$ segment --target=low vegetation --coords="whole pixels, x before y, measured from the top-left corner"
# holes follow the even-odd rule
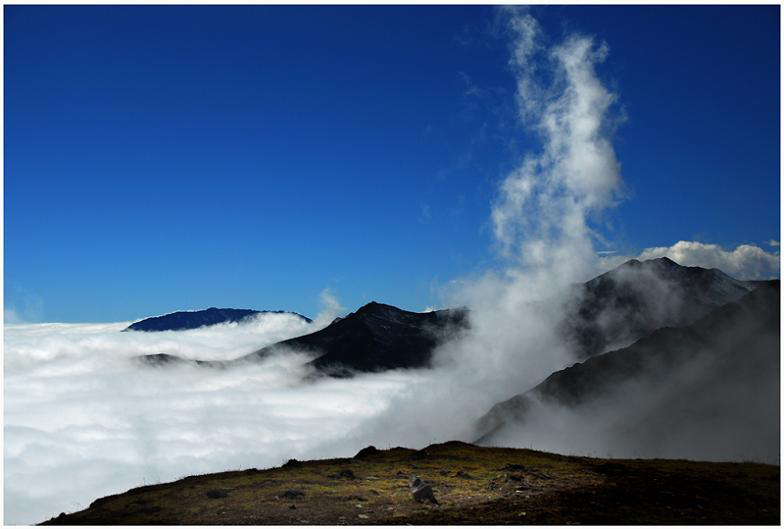
[[[254,469],[188,477],[175,482],[137,488],[124,493],[99,499],[82,511],[54,518],[44,523],[57,525],[72,524],[304,524],[308,525],[419,524],[778,524],[780,520],[780,467],[750,463],[718,463],[671,460],[614,460],[564,456],[523,449],[490,448],[450,441],[417,451],[398,447],[383,451],[367,448],[353,458],[300,462],[293,460],[278,468],[263,470]],[[413,500],[408,482],[414,474],[432,486],[438,504]]]

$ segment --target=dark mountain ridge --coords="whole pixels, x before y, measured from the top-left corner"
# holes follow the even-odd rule
[[[212,307],[204,310],[186,311],[179,311],[159,316],[147,318],[134,323],[127,327],[124,331],[138,331],[151,332],[188,330],[225,323],[240,323],[248,320],[260,314],[292,314],[311,324],[311,319],[293,312],[245,309],[219,308]]]
[[[569,301],[564,308],[565,318],[560,327],[565,340],[571,344],[578,358],[587,358],[607,350],[611,346],[626,345],[662,326],[682,326],[690,323],[717,307],[736,300],[753,288],[755,283],[735,280],[718,270],[695,267],[683,267],[666,258],[643,261],[632,260],[575,288]],[[344,317],[335,319],[330,325],[316,332],[270,345],[233,361],[187,360],[164,354],[143,356],[141,360],[150,365],[159,366],[189,363],[207,367],[228,367],[250,361],[257,361],[279,350],[289,349],[311,353],[315,358],[309,363],[319,373],[345,377],[354,372],[372,372],[402,368],[421,368],[430,366],[433,351],[438,344],[455,336],[455,332],[467,328],[469,321],[467,308],[449,309],[424,313],[411,312],[373,301]]]
[[[754,288],[758,282],[737,280],[717,269],[681,266],[668,258],[664,257],[640,262],[634,259],[577,287],[565,308],[566,317],[561,330],[578,358],[585,358],[629,344],[661,327],[688,325],[719,307],[739,299]]]
[[[260,360],[274,353],[288,349],[312,354],[315,358],[308,363],[319,373],[335,376],[349,376],[356,372],[374,372],[392,369],[408,369],[429,367],[434,349],[439,343],[452,337],[468,325],[467,311],[463,309],[450,309],[421,313],[407,311],[385,304],[371,302],[346,316],[335,319],[330,325],[316,332],[282,341],[231,361],[197,361],[187,360],[171,355],[159,354],[140,357],[147,364],[157,366],[189,363],[209,367],[229,367]]]
[[[534,388],[495,405],[478,421],[476,429],[479,442],[492,443],[503,437],[503,430],[513,428],[523,432],[535,422],[539,430],[548,419],[540,413],[542,404],[552,413],[565,409],[606,422],[632,439],[645,439],[646,444],[666,443],[667,436],[674,437],[679,429],[687,429],[696,436],[694,425],[699,424],[699,435],[719,440],[753,445],[758,452],[774,458],[778,448],[778,416],[780,333],[780,281],[759,282],[758,287],[739,300],[722,306],[687,326],[660,328],[624,348],[598,355],[554,373]],[[727,440],[731,434],[740,438]],[[636,405],[646,401],[645,407]]]
[[[433,351],[440,342],[449,338],[457,331],[467,325],[466,311],[462,309],[450,309],[421,313],[406,311],[393,306],[373,301],[342,318],[337,319],[324,329],[307,335],[290,339],[261,349],[238,360],[243,361],[254,360],[265,357],[280,348],[290,348],[298,351],[309,352],[316,356],[309,364],[320,372],[334,376],[349,376],[354,372],[372,372],[402,368],[407,369],[429,367]]]

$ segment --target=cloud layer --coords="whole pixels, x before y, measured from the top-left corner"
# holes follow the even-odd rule
[[[316,447],[332,439],[342,438],[364,420],[381,412],[396,393],[416,381],[416,375],[393,373],[354,380],[325,380],[312,384],[303,383],[303,364],[311,357],[294,352],[270,358],[262,364],[227,370],[177,366],[160,369],[146,367],[133,360],[135,355],[162,352],[190,358],[228,359],[242,356],[263,345],[317,329],[290,315],[267,314],[248,324],[220,325],[200,330],[157,333],[120,332],[128,323],[7,325],[5,332],[5,475],[5,523],[38,523],[63,511],[79,510],[100,496],[149,483],[172,480],[191,474],[242,468],[277,466],[290,458],[323,455]],[[346,445],[343,450],[362,447]]]
[[[738,245],[734,250],[726,250],[715,244],[708,244],[695,241],[680,241],[669,247],[654,247],[645,249],[640,255],[638,259],[649,259],[661,257],[667,257],[684,266],[698,266],[706,268],[717,268],[738,279],[765,279],[776,278],[780,276],[780,256],[776,253],[770,253],[755,245],[747,244]]]

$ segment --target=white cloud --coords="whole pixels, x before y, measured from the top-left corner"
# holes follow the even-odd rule
[[[545,267],[554,265],[554,259],[571,258],[583,263],[595,256],[591,246],[592,231],[588,225],[588,217],[613,204],[620,190],[620,167],[611,143],[611,108],[618,97],[605,88],[596,74],[595,65],[605,59],[608,53],[606,45],[596,45],[591,38],[577,35],[569,36],[560,44],[548,49],[542,46],[539,23],[526,11],[515,7],[504,9],[509,16],[509,27],[514,37],[510,65],[517,80],[517,100],[522,123],[542,137],[544,149],[539,153],[529,153],[504,180],[492,209],[492,218],[495,236],[505,254],[518,257],[523,266]]]
[[[85,508],[93,499],[141,485],[177,479],[186,475],[232,469],[276,466],[291,458],[308,458],[339,454],[346,455],[361,448],[359,437],[322,449],[323,444],[345,437],[361,423],[383,412],[398,391],[419,381],[416,374],[393,372],[347,380],[326,379],[313,383],[302,383],[310,356],[292,351],[240,369],[207,369],[186,365],[155,369],[131,360],[141,354],[168,353],[187,358],[234,359],[265,345],[315,330],[319,327],[287,314],[265,314],[250,322],[175,332],[120,332],[129,322],[102,324],[6,324],[4,340],[4,464],[5,524],[36,523],[58,514]],[[329,310],[315,321],[329,321],[340,305],[327,291],[323,296]]]
[[[738,279],[767,279],[780,277],[780,256],[776,253],[767,252],[756,245],[746,244],[739,245],[733,250],[726,250],[716,244],[710,244],[694,241],[680,241],[669,247],[654,247],[645,249],[638,258],[642,260],[663,257],[667,257],[684,266],[698,266],[706,268],[717,268]]]
[[[771,240],[767,242],[769,246],[776,247],[780,246],[780,242],[776,240],[772,239]]]

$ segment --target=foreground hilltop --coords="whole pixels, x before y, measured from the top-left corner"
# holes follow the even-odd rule
[[[399,448],[381,451],[368,447],[352,458],[298,462],[293,460],[279,468],[228,472],[188,477],[175,482],[142,487],[94,501],[85,511],[63,514],[44,523],[56,525],[95,525],[192,524],[225,525],[254,524],[354,525],[363,524],[608,524],[778,524],[780,520],[779,483],[780,467],[748,463],[717,463],[663,460],[612,460],[558,455],[522,449],[484,448],[454,441],[418,450]],[[413,501],[408,480],[415,474],[432,486],[438,505]]]

